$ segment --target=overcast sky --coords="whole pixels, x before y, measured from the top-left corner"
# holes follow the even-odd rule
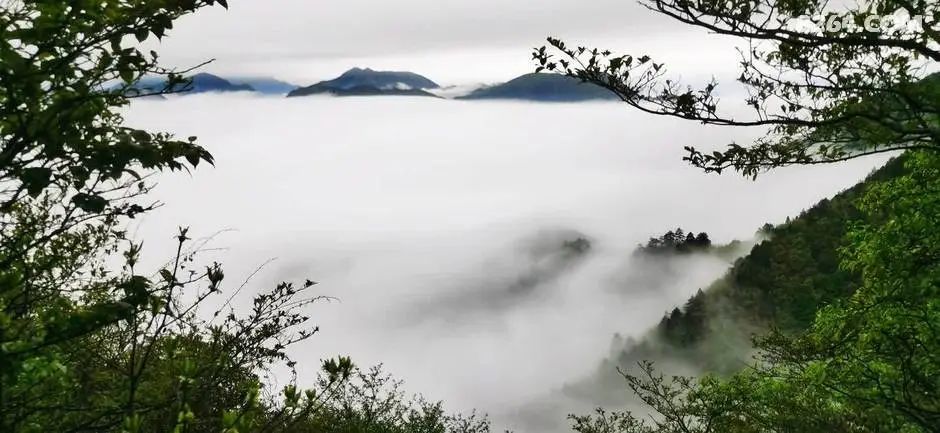
[[[733,74],[737,54],[728,41],[682,25],[645,9],[633,0],[554,0],[532,1],[500,0],[356,0],[330,1],[308,0],[230,0],[229,11],[216,7],[203,10],[178,22],[173,33],[159,47],[165,61],[176,66],[190,65],[209,58],[218,59],[206,71],[230,75],[267,75],[305,84],[332,77],[353,66],[415,71],[444,84],[464,84],[505,80],[534,69],[530,58],[531,47],[543,45],[546,36],[559,36],[570,42],[635,54],[650,54],[668,64],[685,78]]]

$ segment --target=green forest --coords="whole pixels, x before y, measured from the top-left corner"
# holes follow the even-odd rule
[[[931,310],[935,307],[933,260],[920,255],[933,248],[920,243],[931,237],[928,222],[934,221],[938,160],[934,155],[917,153],[895,158],[860,184],[830,199],[824,200],[798,216],[769,230],[770,238],[755,246],[746,256],[737,260],[727,274],[669,313],[644,339],[630,342],[599,368],[597,380],[608,383],[618,370],[645,403],[664,413],[664,423],[688,424],[701,429],[703,419],[716,423],[718,431],[771,431],[763,423],[806,431],[934,431],[937,396],[933,365],[937,350]],[[654,431],[630,414],[599,411],[595,416],[573,416],[578,431]],[[653,362],[685,361],[710,374],[697,381],[683,377],[663,376],[655,371]],[[903,253],[910,262],[897,262]]]
[[[766,224],[757,235],[766,238],[753,247],[744,257],[739,258],[722,278],[701,289],[685,303],[666,313],[659,324],[643,340],[630,343],[598,369],[608,377],[616,372],[616,366],[633,366],[644,360],[691,360],[703,370],[725,374],[735,373],[747,362],[751,337],[774,330],[789,335],[796,335],[809,329],[820,309],[851,297],[861,282],[860,273],[842,266],[841,251],[848,247],[846,234],[853,224],[873,221],[875,217],[862,211],[859,207],[866,192],[877,185],[907,175],[908,155],[893,159],[862,182],[830,199],[825,199],[808,209],[778,225]],[[638,252],[650,252],[651,245],[659,245],[677,229],[642,246]]]
[[[755,91],[746,99],[756,121],[723,115],[713,82],[697,88],[666,79],[664,65],[644,55],[618,55],[606,50],[570,46],[555,37],[533,53],[534,69],[567,75],[606,88],[627,106],[648,113],[712,125],[769,128],[756,142],[711,152],[688,146],[684,162],[711,175],[756,177],[781,166],[831,164],[888,151],[895,158],[855,186],[787,220],[760,228],[761,240],[723,276],[671,311],[641,340],[628,343],[601,366],[598,375],[610,393],[626,394],[643,409],[569,415],[573,430],[581,433],[940,432],[940,155],[940,89],[934,71],[940,59],[940,36],[928,28],[909,34],[793,31],[773,23],[826,11],[826,2],[762,0],[735,2],[644,0],[651,12],[746,41],[768,43],[745,56],[739,82]],[[194,69],[165,69],[157,52],[143,48],[146,41],[168,37],[176,20],[205,8],[228,8],[226,0],[136,0],[92,1],[12,0],[0,4],[0,432],[155,432],[486,433],[492,428],[485,415],[448,413],[443,403],[407,393],[391,375],[342,356],[323,361],[315,386],[299,386],[295,366],[288,349],[319,334],[303,308],[323,300],[313,280],[285,282],[257,292],[244,310],[231,306],[239,285],[226,280],[223,264],[201,261],[205,241],[180,227],[172,257],[159,269],[141,269],[142,246],[128,231],[129,223],[158,206],[151,199],[152,173],[199,170],[216,160],[197,138],[131,128],[120,114],[134,99],[185,91]],[[657,256],[721,252],[705,232],[695,234],[677,229],[652,239],[637,252]],[[900,9],[938,21],[940,6],[932,1],[875,1],[872,8],[848,9],[858,20],[880,10]],[[673,359],[696,366],[697,377],[675,376],[667,369]],[[134,84],[154,75],[164,78],[166,86],[142,94]],[[288,383],[272,387],[274,370],[290,371]],[[564,247],[582,253],[591,245],[581,237]]]

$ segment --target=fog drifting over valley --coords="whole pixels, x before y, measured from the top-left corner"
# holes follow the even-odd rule
[[[638,243],[676,227],[709,233],[715,242],[750,239],[763,222],[778,222],[856,182],[885,159],[865,159],[823,168],[804,167],[779,170],[752,181],[732,173],[708,176],[682,162],[682,145],[723,145],[733,140],[744,142],[758,132],[705,127],[694,123],[648,116],[616,103],[547,104],[457,101],[402,97],[352,98],[286,98],[208,94],[134,103],[126,115],[131,126],[195,137],[216,156],[216,166],[162,176],[155,194],[166,206],[136,222],[134,234],[145,242],[145,257],[154,265],[170,255],[176,225],[190,226],[193,234],[210,235],[222,229],[233,229],[217,236],[203,259],[223,262],[229,294],[259,265],[275,257],[246,287],[244,295],[282,280],[318,280],[317,294],[336,296],[341,301],[317,304],[309,310],[322,332],[294,349],[302,383],[313,376],[321,358],[348,353],[360,367],[381,363],[411,390],[442,401],[453,410],[477,409],[492,415],[496,430],[534,431],[530,418],[517,413],[593,370],[607,353],[613,333],[638,337],[675,306],[725,272],[729,262],[713,257],[690,258],[667,285],[624,284],[648,279],[629,256]],[[559,256],[562,243],[581,237],[592,242],[586,254],[575,258]],[[570,408],[554,412],[544,424],[564,426]]]

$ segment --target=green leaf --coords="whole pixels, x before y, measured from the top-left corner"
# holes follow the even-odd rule
[[[20,178],[28,194],[33,197],[38,196],[51,182],[52,170],[44,167],[30,167],[23,170],[20,176]]]
[[[133,82],[134,78],[134,73],[130,68],[125,65],[119,69],[119,76],[124,82],[129,84]]]
[[[125,301],[136,306],[144,305],[150,299],[149,294],[150,282],[145,277],[134,275],[122,284],[122,288],[125,294]]]
[[[137,30],[136,29],[135,35],[136,39],[140,42],[142,42],[147,39],[147,37],[149,33],[149,29],[145,27]]]
[[[78,193],[72,199],[72,201],[78,208],[87,212],[96,213],[100,213],[104,211],[108,204],[108,200],[98,195],[82,193]]]

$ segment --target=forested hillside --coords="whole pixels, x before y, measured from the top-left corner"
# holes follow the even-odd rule
[[[777,225],[766,224],[758,234],[766,240],[755,245],[747,255],[737,260],[725,276],[700,290],[684,304],[666,313],[661,322],[639,341],[615,338],[611,353],[588,383],[571,385],[567,391],[584,397],[603,400],[612,396],[622,396],[623,379],[617,372],[617,367],[631,369],[644,359],[674,365],[684,372],[709,372],[730,373],[738,370],[750,360],[751,336],[776,328],[788,333],[795,333],[806,329],[822,307],[851,295],[861,282],[859,274],[840,268],[839,249],[844,245],[846,232],[853,223],[864,216],[858,209],[858,201],[869,186],[882,180],[895,178],[904,172],[904,156],[893,159],[862,182],[830,199],[825,199],[791,219]],[[662,238],[653,238],[649,244],[638,249],[638,253],[659,256],[666,254],[681,254],[685,248],[665,248],[660,246]],[[592,394],[595,388],[605,389],[611,393]]]

